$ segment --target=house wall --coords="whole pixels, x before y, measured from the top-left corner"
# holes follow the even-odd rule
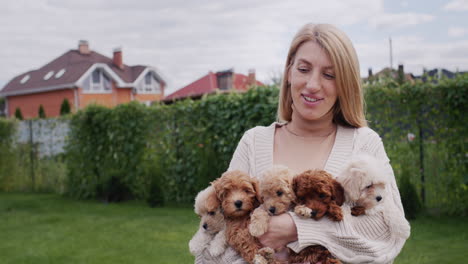
[[[57,90],[53,91],[34,94],[11,96],[7,96],[8,104],[8,113],[9,117],[13,117],[15,113],[16,108],[20,108],[24,119],[28,119],[38,117],[39,107],[42,103],[47,118],[48,117],[60,116],[60,108],[62,103],[65,98],[67,98],[70,104],[71,109],[74,109],[74,94],[73,89],[65,89],[61,90]]]

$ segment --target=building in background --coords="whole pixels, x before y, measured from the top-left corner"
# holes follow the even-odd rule
[[[263,86],[264,84],[256,80],[255,72],[254,70],[250,70],[247,76],[243,74],[235,73],[231,68],[230,70],[222,71],[214,73],[210,71],[208,74],[169,95],[164,98],[165,102],[169,103],[175,100],[178,100],[190,97],[190,98],[195,99],[201,98],[205,94],[209,94],[218,91],[230,91],[234,90],[239,91],[246,91],[250,88],[256,86]]]
[[[118,48],[114,49],[113,58],[109,58],[91,50],[87,41],[81,40],[77,49],[69,51],[38,69],[23,73],[13,78],[0,92],[0,97],[6,97],[6,108],[7,116],[12,117],[16,109],[20,109],[24,118],[33,118],[38,116],[38,110],[41,104],[47,117],[59,116],[61,103],[67,98],[71,106],[72,111],[76,111],[94,103],[109,107],[132,101],[138,101],[149,105],[151,102],[161,100],[164,96],[165,82],[154,67],[141,65],[129,66],[124,64],[122,49]]]

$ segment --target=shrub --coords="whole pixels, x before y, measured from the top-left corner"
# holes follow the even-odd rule
[[[410,176],[406,173],[402,175],[399,186],[402,202],[406,218],[410,220],[415,219],[422,209],[422,205],[415,187],[410,181]]]
[[[17,118],[19,120],[23,120],[23,116],[20,108],[17,107],[15,110],[15,118]]]
[[[38,113],[38,117],[41,118],[46,118],[45,110],[44,109],[42,103],[39,107]]]
[[[70,104],[67,98],[65,98],[62,103],[60,109],[60,115],[62,116],[70,113],[71,111]]]

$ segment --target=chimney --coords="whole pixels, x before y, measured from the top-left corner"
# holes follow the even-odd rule
[[[120,47],[118,47],[114,49],[113,54],[113,64],[117,67],[121,69],[123,69],[123,65],[122,48]]]
[[[373,75],[372,68],[369,68],[368,71],[368,77],[372,77]]]
[[[78,50],[80,54],[90,54],[90,52],[89,45],[87,40],[81,40],[79,41]]]
[[[248,77],[247,84],[249,86],[256,86],[256,76],[255,69],[249,69],[248,73]]]

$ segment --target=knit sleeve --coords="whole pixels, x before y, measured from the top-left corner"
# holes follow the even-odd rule
[[[248,130],[250,131],[245,132],[243,136],[239,142],[237,147],[234,153],[229,166],[228,171],[237,170],[238,170],[242,171],[246,173],[250,173],[250,159],[252,155],[250,155],[250,146],[252,145],[253,135],[252,130]]]
[[[352,216],[349,212],[349,208],[343,205],[344,213],[344,217],[342,221],[338,222],[332,221],[325,217],[318,221],[300,218],[293,213],[291,214],[298,230],[298,241],[287,245],[293,250],[297,252],[310,245],[314,245],[318,244],[327,248],[332,254],[345,263],[390,263],[394,260],[401,250],[406,240],[409,236],[409,224],[405,219],[400,197],[393,172],[386,154],[380,137],[373,130],[368,129],[360,132],[366,132],[358,134],[355,140],[355,148],[354,153],[363,152],[372,155],[386,163],[382,171],[389,179],[390,187],[388,191],[392,199],[388,199],[388,205],[384,211],[372,215]]]

